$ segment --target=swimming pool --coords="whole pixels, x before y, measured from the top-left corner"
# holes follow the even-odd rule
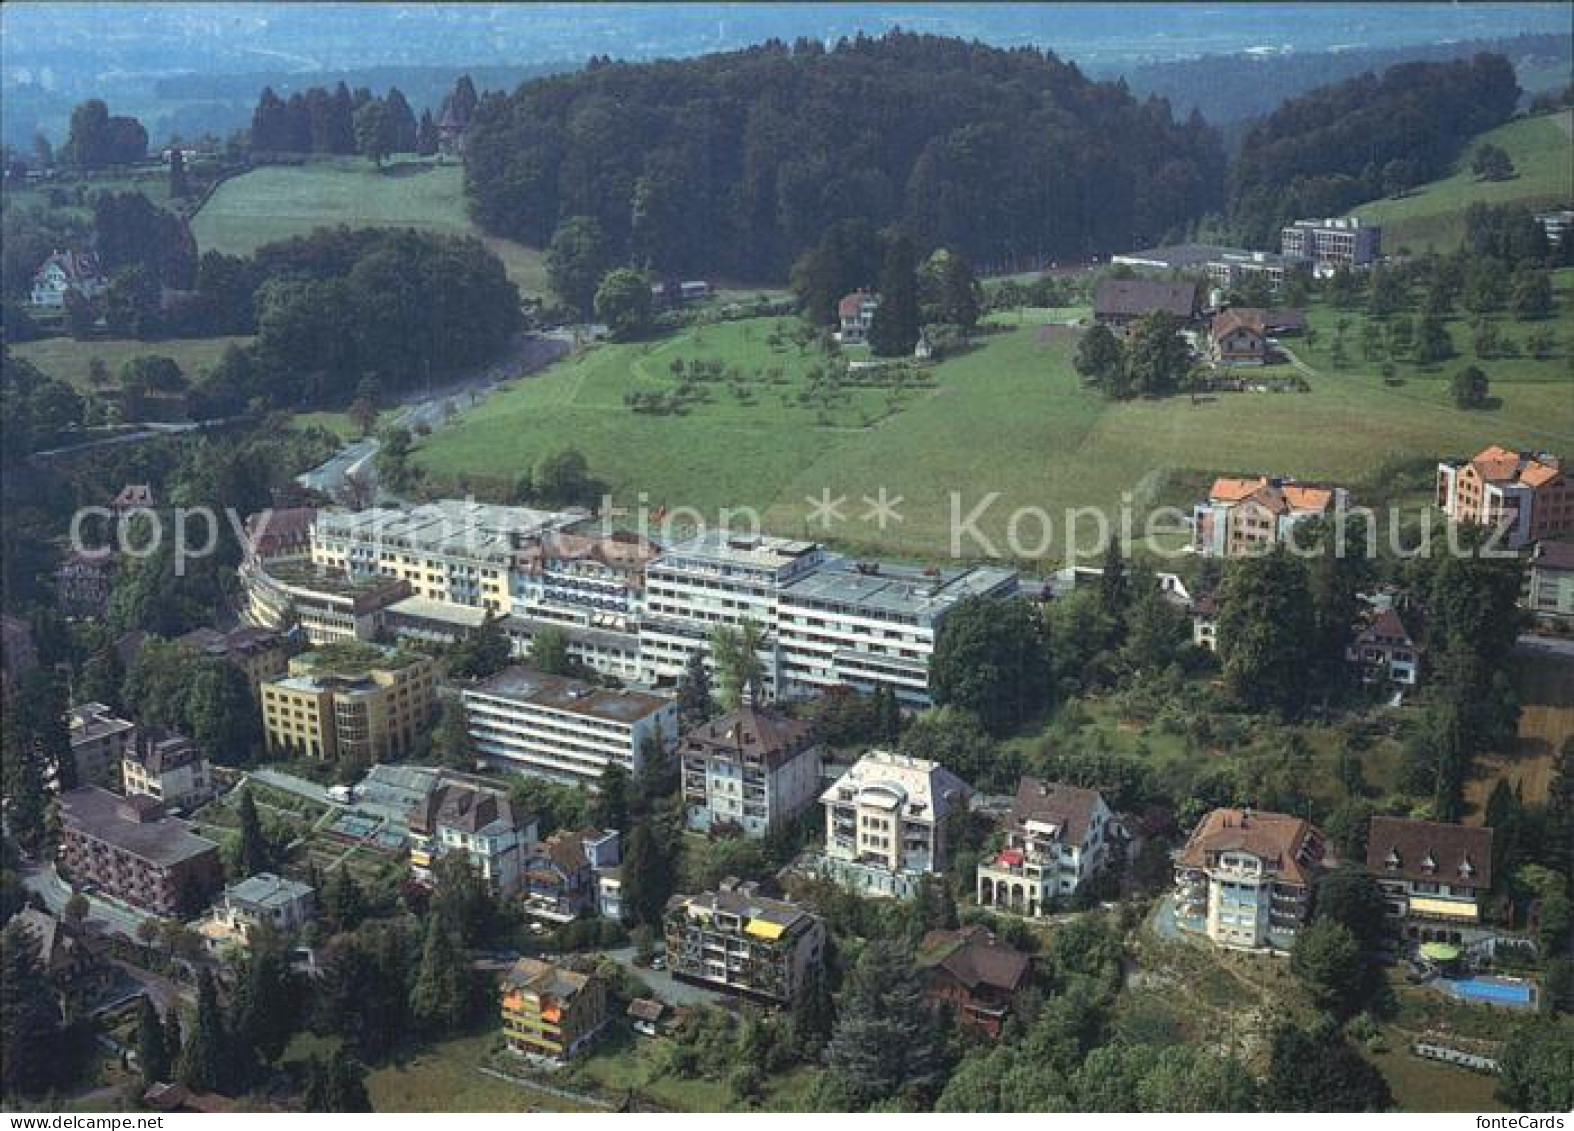
[[[1533,988],[1530,983],[1489,977],[1476,977],[1467,979],[1443,979],[1439,984],[1447,992],[1457,997],[1490,1004],[1526,1008],[1532,1004]]]

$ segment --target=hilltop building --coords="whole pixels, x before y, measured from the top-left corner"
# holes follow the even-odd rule
[[[74,292],[87,301],[95,299],[107,290],[108,281],[100,267],[96,256],[92,252],[64,251],[56,250],[49,255],[34,273],[29,297],[32,306],[48,309],[60,309],[66,306],[68,294]]]
[[[1493,879],[1493,829],[1391,817],[1372,817],[1368,830],[1366,868],[1384,891],[1390,927],[1407,940],[1468,944],[1480,937],[1481,899],[1490,891]]]
[[[1116,830],[1112,812],[1098,791],[1026,777],[1022,778],[1005,825],[1005,844],[992,859],[980,861],[977,871],[977,904],[1034,917],[1049,914],[1109,862]]]
[[[1321,830],[1303,819],[1279,813],[1222,807],[1205,815],[1175,859],[1175,921],[1183,929],[1201,933],[1221,947],[1246,950],[1290,949],[1309,909],[1311,891],[1323,867],[1325,838]]]
[[[1213,482],[1207,499],[1194,506],[1194,542],[1197,552],[1209,556],[1237,557],[1262,552],[1287,540],[1298,523],[1313,518],[1325,518],[1349,505],[1347,490],[1305,484],[1289,478],[1249,477],[1221,477]]]
[[[826,820],[823,866],[829,876],[864,895],[906,897],[913,895],[925,876],[942,872],[949,858],[945,824],[950,813],[967,804],[971,792],[966,783],[936,762],[875,749],[865,754],[820,796]]]

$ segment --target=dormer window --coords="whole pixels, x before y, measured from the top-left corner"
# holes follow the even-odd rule
[[[1398,870],[1401,866],[1401,860],[1396,850],[1391,848],[1385,859],[1385,867],[1390,870]]]
[[[1422,861],[1422,869],[1429,874],[1437,871],[1437,865],[1435,859],[1429,851]]]
[[[1475,874],[1476,870],[1468,857],[1461,860],[1459,867],[1459,875],[1463,878],[1472,878]]]

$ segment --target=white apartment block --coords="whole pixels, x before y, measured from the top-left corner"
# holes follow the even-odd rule
[[[837,560],[787,585],[779,595],[776,628],[781,677],[777,693],[790,696],[814,694],[832,686],[849,686],[864,692],[890,686],[905,706],[921,708],[931,704],[928,687],[929,662],[946,615],[967,597],[1006,597],[1018,592],[1016,572],[991,566],[947,571]]]
[[[966,783],[936,762],[875,749],[865,754],[834,784],[820,795],[826,821],[824,860],[825,873],[846,886],[867,895],[906,897],[914,894],[923,876],[944,871],[948,855],[945,825],[950,813],[967,805],[971,790]]]
[[[750,837],[762,837],[783,826],[815,802],[820,789],[821,747],[811,723],[777,714],[753,705],[746,705],[685,733],[679,748],[687,825],[697,831],[735,829]]]
[[[1023,777],[1006,823],[1004,847],[992,858],[979,864],[977,872],[977,904],[1032,917],[1047,915],[1109,861],[1114,816],[1098,791]]]
[[[320,511],[312,528],[312,563],[354,577],[378,575],[406,580],[414,595],[433,600],[478,607],[501,614],[511,609],[510,576],[515,553],[543,534],[583,519],[584,514],[552,512],[458,500],[442,500],[406,509],[376,508],[352,512]]]
[[[1220,947],[1247,950],[1289,950],[1309,910],[1311,893],[1323,866],[1325,840],[1322,831],[1303,819],[1279,813],[1221,807],[1203,818],[1175,859],[1175,917],[1179,928],[1203,934]]]
[[[609,765],[618,764],[635,778],[643,771],[648,749],[666,756],[674,750],[678,738],[677,707],[674,700],[642,692],[604,689],[576,680],[515,666],[462,692],[469,736],[479,760],[492,767],[568,783],[596,785]]]
[[[641,649],[647,677],[655,682],[678,677],[695,649],[708,650],[710,635],[719,626],[736,627],[750,619],[763,630],[769,643],[764,659],[768,686],[775,690],[778,663],[774,641],[779,591],[813,571],[827,559],[823,548],[815,542],[714,530],[671,547],[647,566],[645,611],[641,623]]]
[[[527,618],[571,626],[596,627],[627,631],[633,627],[644,606],[646,568],[660,551],[655,543],[636,534],[615,532],[603,536],[553,531],[537,539],[516,553],[510,583],[513,613]]]

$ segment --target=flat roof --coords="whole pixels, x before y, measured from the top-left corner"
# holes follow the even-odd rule
[[[329,511],[318,514],[315,532],[377,544],[396,544],[474,556],[509,552],[520,539],[579,522],[586,516],[581,512],[561,512],[446,498],[409,508],[374,508],[358,511]]]
[[[635,722],[669,706],[673,701],[667,698],[639,691],[604,689],[573,678],[553,675],[521,666],[512,666],[465,692],[490,696],[622,723]]]
[[[840,559],[784,587],[781,599],[839,604],[860,609],[922,617],[944,612],[963,599],[1015,588],[1017,573],[1010,569],[987,566],[958,570],[928,569],[884,563],[860,563]]]
[[[486,609],[449,603],[418,596],[410,596],[388,606],[384,611],[389,614],[397,614],[413,618],[468,628],[477,628],[486,622],[489,613]]]
[[[669,558],[697,558],[775,570],[820,550],[820,544],[813,541],[716,529],[711,529],[688,539],[674,544],[656,559],[657,564]]]
[[[95,786],[86,786],[60,794],[59,805],[63,824],[68,828],[78,828],[87,834],[139,858],[163,866],[170,866],[218,849],[217,844],[190,831],[191,827],[187,822],[166,815],[150,821],[138,821],[126,816],[127,799]]]

